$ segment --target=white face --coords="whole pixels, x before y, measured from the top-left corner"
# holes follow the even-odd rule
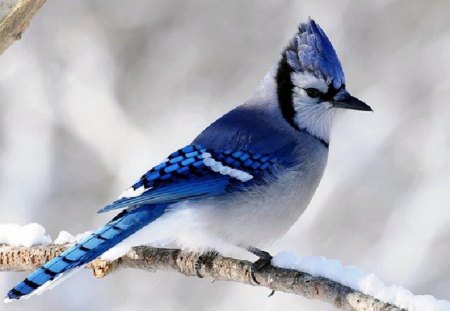
[[[307,73],[292,72],[291,79],[294,85],[293,94],[293,104],[295,112],[294,121],[299,128],[305,129],[315,136],[329,143],[330,130],[336,109],[334,109],[329,101],[323,101],[320,96],[319,92],[323,94],[327,93],[329,88],[328,84],[324,80]]]

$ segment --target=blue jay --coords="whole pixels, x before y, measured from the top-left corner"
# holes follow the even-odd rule
[[[6,300],[14,300],[42,293],[99,256],[108,259],[117,258],[135,245],[150,245],[163,247],[172,243],[184,249],[200,251],[220,250],[227,245],[244,248],[260,257],[258,266],[267,262],[272,257],[262,249],[287,232],[307,207],[320,181],[326,166],[331,126],[335,115],[341,108],[370,111],[370,107],[347,92],[342,67],[332,45],[322,29],[312,19],[298,26],[298,31],[283,51],[281,59],[268,73],[259,87],[250,99],[218,119],[197,136],[191,144],[173,153],[164,161],[147,172],[115,201],[101,209],[100,213],[116,210],[122,210],[112,220],[75,245],[45,264],[8,292]]]

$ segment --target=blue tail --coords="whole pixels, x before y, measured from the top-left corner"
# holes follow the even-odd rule
[[[56,281],[61,280],[63,275],[67,275],[68,272],[75,268],[80,267],[90,262],[134,233],[142,228],[163,214],[167,206],[162,205],[144,205],[134,209],[126,210],[118,215],[104,226],[100,228],[81,242],[63,252],[57,257],[49,261],[8,292],[6,300],[15,300],[37,294],[55,285]]]

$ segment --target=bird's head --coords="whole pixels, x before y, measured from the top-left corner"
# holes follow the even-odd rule
[[[370,107],[355,97],[351,96],[346,89],[344,74],[339,60],[331,43],[322,29],[310,18],[307,23],[300,24],[297,33],[282,53],[282,58],[278,66],[276,78],[277,82],[277,92],[281,110],[284,117],[295,129],[307,131],[311,134],[328,143],[331,124],[336,111],[340,109],[350,109],[368,111],[373,111]]]

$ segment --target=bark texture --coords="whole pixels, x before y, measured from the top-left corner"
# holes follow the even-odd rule
[[[24,31],[28,26],[32,18],[35,14],[41,7],[44,4],[45,0],[17,0],[14,6],[6,15],[3,19],[0,19],[0,55],[16,40],[20,39]]]
[[[106,261],[98,259],[86,267],[92,269],[94,277],[101,278],[121,268],[133,268],[147,271],[170,270],[192,277],[206,278],[221,281],[229,281],[238,282],[254,286],[261,286],[272,290],[301,295],[307,298],[320,300],[328,303],[339,309],[357,311],[398,311],[403,310],[391,304],[385,303],[370,296],[328,279],[321,277],[317,277],[299,271],[269,266],[255,273],[256,283],[252,280],[250,273],[251,262],[222,256],[216,253],[204,254],[193,253],[175,249],[164,249],[145,247],[136,247],[129,251],[125,256],[113,261]],[[62,252],[69,245],[48,245],[44,246],[24,247],[0,246],[0,271],[31,271]]]

